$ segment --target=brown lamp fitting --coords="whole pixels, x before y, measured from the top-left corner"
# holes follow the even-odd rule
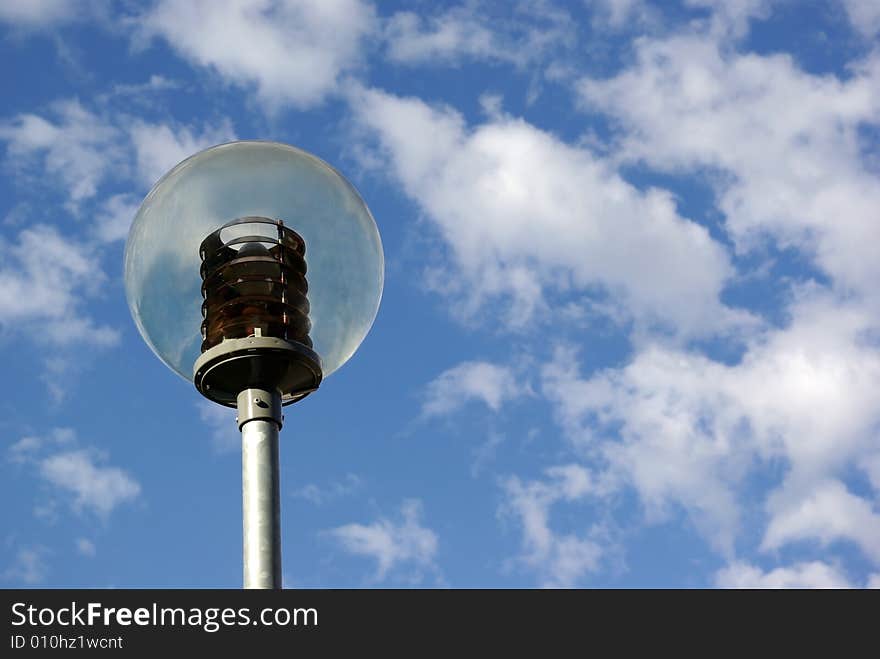
[[[318,388],[322,377],[320,358],[312,349],[304,239],[280,220],[261,217],[243,217],[227,223],[206,237],[200,247],[202,287],[202,354],[196,362],[193,381],[204,396],[234,408],[238,393],[249,388],[280,391],[282,403],[292,403]]]

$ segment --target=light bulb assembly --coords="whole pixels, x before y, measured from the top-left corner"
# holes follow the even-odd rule
[[[194,364],[193,381],[200,393],[211,400],[229,407],[237,407],[239,393],[249,388],[279,393],[282,405],[298,401],[318,388],[322,379],[321,359],[313,349],[309,333],[311,328],[304,239],[280,220],[261,217],[244,217],[229,222],[208,235],[200,245],[202,292],[201,354]]]

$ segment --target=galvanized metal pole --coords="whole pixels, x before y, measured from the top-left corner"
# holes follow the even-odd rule
[[[279,450],[279,433],[282,423],[280,394],[258,389],[246,389],[237,396],[238,420],[242,438],[243,566],[244,589],[280,589],[282,585],[281,551]]]

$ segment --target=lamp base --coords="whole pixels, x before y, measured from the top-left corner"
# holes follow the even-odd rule
[[[245,338],[227,339],[201,354],[195,363],[193,381],[198,391],[208,399],[228,407],[237,407],[237,395],[243,390],[253,388],[279,392],[283,406],[298,401],[318,388],[322,379],[322,370],[319,356],[312,350],[301,343],[270,337],[253,336]]]

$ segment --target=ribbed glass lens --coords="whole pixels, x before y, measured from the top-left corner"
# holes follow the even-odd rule
[[[209,235],[200,246],[203,303],[202,308],[202,352],[221,343],[224,339],[243,338],[259,335],[299,342],[311,348],[307,272],[304,241],[298,234],[283,225],[283,221],[264,218],[240,218]],[[271,226],[276,236],[269,236],[266,231]]]

